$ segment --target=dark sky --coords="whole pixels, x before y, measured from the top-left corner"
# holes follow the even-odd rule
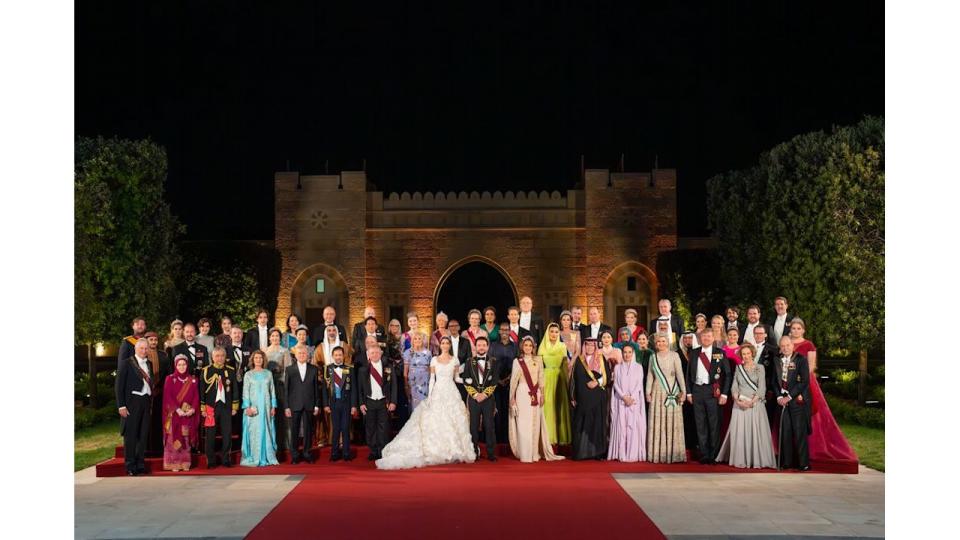
[[[76,5],[76,133],[152,138],[167,147],[170,162],[168,196],[192,239],[273,239],[272,173],[287,166],[307,174],[323,173],[327,159],[331,171],[359,169],[365,157],[370,178],[381,190],[567,189],[579,180],[579,156],[585,153],[587,168],[615,168],[623,151],[627,170],[648,171],[654,163],[679,170],[680,235],[705,234],[703,184],[712,174],[753,164],[761,151],[802,132],[855,122],[863,115],[884,113],[884,18],[882,2],[765,2],[649,8],[638,2],[542,2],[522,7],[513,2],[444,3],[428,8],[397,1],[370,11],[371,2],[299,3],[248,1],[226,2],[81,2]]]

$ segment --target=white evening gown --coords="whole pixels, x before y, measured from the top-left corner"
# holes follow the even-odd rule
[[[459,462],[474,462],[476,458],[470,433],[468,412],[454,381],[454,377],[459,367],[455,359],[445,365],[438,362],[435,356],[429,365],[435,368],[436,379],[428,397],[415,408],[409,419],[394,439],[382,449],[382,458],[376,461],[378,469],[404,469]]]

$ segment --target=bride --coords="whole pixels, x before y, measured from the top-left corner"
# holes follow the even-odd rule
[[[440,355],[431,359],[428,397],[417,406],[404,426],[394,439],[384,447],[376,464],[379,469],[403,469],[458,462],[474,462],[476,457],[469,428],[469,419],[466,407],[454,382],[460,364],[451,354],[451,340],[447,335],[440,339]]]

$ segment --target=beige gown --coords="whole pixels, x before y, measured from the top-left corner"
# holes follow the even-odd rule
[[[509,398],[515,401],[516,407],[510,411],[509,424],[509,442],[512,453],[522,462],[531,463],[540,460],[541,456],[548,461],[565,459],[564,457],[555,455],[549,442],[549,435],[545,419],[542,403],[536,406],[531,405],[529,389],[518,359],[514,359],[510,387]],[[529,368],[533,384],[542,386],[544,379],[543,363],[541,357],[534,357]]]

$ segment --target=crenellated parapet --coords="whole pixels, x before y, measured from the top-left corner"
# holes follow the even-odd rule
[[[475,191],[467,192],[412,192],[392,193],[383,196],[383,210],[453,209],[476,208],[567,208],[569,197],[556,190],[549,192],[544,190],[539,192],[535,191],[509,191],[479,192]]]

